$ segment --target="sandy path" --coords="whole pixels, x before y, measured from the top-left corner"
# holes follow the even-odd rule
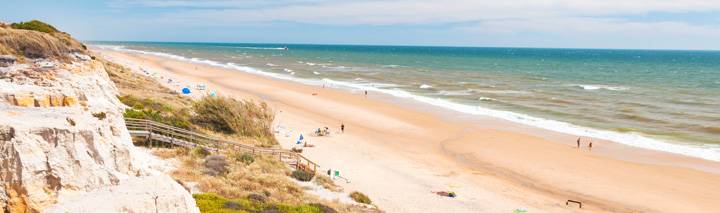
[[[321,165],[323,170],[337,169],[352,182],[341,184],[348,190],[357,190],[368,194],[378,206],[390,212],[509,212],[522,206],[533,212],[577,211],[577,207],[565,207],[565,199],[582,200],[585,204],[583,211],[705,212],[720,208],[720,175],[696,170],[720,171],[720,163],[631,148],[603,141],[596,140],[596,148],[592,150],[574,148],[574,136],[537,129],[488,118],[473,118],[429,107],[413,107],[403,100],[394,100],[372,93],[365,99],[361,94],[346,90],[326,89],[262,77],[246,73],[150,56],[107,51],[100,51],[106,58],[136,69],[140,67],[183,82],[202,82],[220,94],[267,101],[278,113],[276,123],[284,127],[278,137],[284,147],[290,147],[301,132],[317,147],[305,149],[304,154]],[[329,137],[309,137],[314,128],[329,126],[335,132]],[[430,193],[431,190],[453,190],[461,196],[454,199],[440,197]],[[337,134],[340,123],[346,123],[346,134]]]

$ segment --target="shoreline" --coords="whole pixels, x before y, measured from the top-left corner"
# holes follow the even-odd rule
[[[300,132],[309,132],[320,126],[337,126],[341,118],[348,127],[348,133],[325,138],[309,138],[318,147],[307,150],[308,156],[318,161],[324,168],[353,167],[346,170],[354,181],[345,188],[366,190],[371,197],[378,197],[381,208],[391,211],[411,211],[424,209],[412,206],[414,202],[424,203],[423,207],[439,210],[446,208],[463,212],[478,208],[510,211],[514,207],[529,207],[549,211],[565,209],[563,199],[580,199],[588,203],[590,211],[681,211],[711,209],[719,207],[712,200],[720,198],[720,179],[718,175],[697,171],[702,168],[718,171],[720,163],[663,153],[644,153],[629,147],[618,147],[602,140],[593,140],[597,146],[591,151],[574,149],[572,136],[510,124],[487,118],[472,120],[453,113],[407,106],[394,99],[372,93],[371,98],[363,99],[361,95],[346,91],[320,88],[205,65],[191,64],[195,67],[202,67],[205,72],[198,73],[187,67],[189,63],[150,56],[100,50],[99,52],[146,67],[162,70],[164,75],[175,75],[179,79],[185,78],[195,82],[206,82],[210,88],[219,88],[223,95],[228,94],[265,101],[283,111],[278,114],[279,123]],[[437,185],[458,186],[456,190],[461,197],[454,200],[442,200],[426,190],[441,187]],[[672,162],[679,160],[692,168],[680,168],[676,165],[648,165],[637,162],[659,158]],[[612,156],[625,156],[640,153],[641,159],[619,160]],[[293,137],[278,137],[286,149],[294,141]],[[635,193],[643,193],[654,202],[641,198],[631,197]],[[618,171],[628,172],[632,177],[617,177]],[[403,197],[393,190],[402,190],[410,193]],[[385,179],[364,173],[387,175]],[[242,80],[248,85],[238,85],[233,80]],[[493,201],[492,205],[479,201]]]
[[[215,66],[282,80],[314,86],[331,85],[336,88],[352,91],[363,90],[378,93],[388,97],[387,99],[408,99],[415,103],[406,106],[415,107],[412,105],[428,105],[444,111],[460,112],[472,117],[489,117],[513,123],[522,126],[528,126],[540,129],[594,140],[609,141],[625,146],[668,153],[717,162],[720,162],[720,144],[695,144],[675,141],[671,142],[662,140],[645,135],[640,132],[621,132],[577,125],[562,121],[537,117],[521,113],[467,105],[441,99],[422,96],[403,91],[397,91],[354,84],[350,82],[333,80],[324,78],[318,80],[293,77],[270,72],[261,71],[251,67],[237,65],[233,63],[224,63],[198,58],[189,58],[168,53],[127,49],[122,46],[106,45],[95,45],[100,49],[135,53],[163,57],[195,64]],[[712,171],[720,174],[720,169]]]

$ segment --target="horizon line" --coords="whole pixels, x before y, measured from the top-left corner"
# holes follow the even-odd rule
[[[521,46],[471,46],[449,45],[431,45],[395,44],[364,44],[342,43],[277,43],[273,42],[269,43],[259,42],[221,42],[199,41],[150,41],[128,40],[82,40],[82,42],[116,42],[139,43],[168,43],[191,44],[234,44],[275,45],[315,45],[338,46],[344,45],[345,46],[376,46],[399,47],[440,47],[463,48],[500,48],[523,49],[556,49],[579,50],[626,50],[649,51],[695,51],[716,52],[720,51],[720,49],[669,49],[659,48],[655,49],[639,48],[604,48],[582,47],[543,47]]]

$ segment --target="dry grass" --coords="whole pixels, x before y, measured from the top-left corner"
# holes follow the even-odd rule
[[[374,208],[368,208],[360,206],[343,204],[336,201],[326,201],[305,193],[303,189],[289,178],[290,170],[285,164],[274,158],[267,156],[255,156],[253,163],[247,164],[240,158],[228,158],[228,173],[220,176],[212,176],[204,172],[204,159],[194,156],[185,151],[174,152],[162,150],[161,155],[172,156],[180,160],[179,168],[170,174],[173,178],[182,182],[195,182],[203,193],[214,194],[229,199],[245,199],[259,195],[266,198],[263,202],[287,205],[305,205],[313,203],[319,203],[341,212],[382,212]]]
[[[316,175],[314,181],[317,185],[319,185],[331,191],[336,192],[342,192],[343,190],[343,188],[337,185],[333,182],[333,180],[326,176],[322,175]]]
[[[180,156],[184,156],[188,154],[189,150],[185,148],[179,147],[177,148],[154,148],[151,150],[153,155],[157,156],[162,159],[167,159],[176,158]]]
[[[140,99],[150,99],[170,106],[174,108],[189,108],[192,104],[192,100],[177,93],[163,86],[163,85],[151,78],[134,72],[120,65],[103,59],[99,59],[104,65],[109,77],[115,84],[123,96],[131,96]]]
[[[75,52],[85,53],[86,51],[85,46],[65,33],[58,32],[50,33],[46,33],[35,31],[18,29],[0,28],[0,54],[9,54],[27,58],[51,58],[65,60],[69,60],[68,54]]]
[[[230,98],[220,97],[205,97],[192,105],[195,115],[192,119],[193,123],[211,130],[228,134],[238,134],[252,140],[256,141],[255,145],[266,147],[277,145],[277,141],[271,131],[271,125],[274,118],[274,114],[265,103],[255,103],[251,101],[238,101]]]
[[[275,159],[262,156],[256,156],[254,162],[248,165],[241,161],[233,159],[228,159],[227,174],[220,176],[213,176],[204,172],[204,160],[200,158],[187,155],[178,157],[181,161],[180,167],[170,175],[177,179],[186,182],[197,182],[201,190],[204,192],[214,193],[227,198],[243,198],[251,194],[261,194],[266,196],[271,201],[284,202],[296,204],[300,203],[304,200],[305,196],[301,188],[287,178],[289,170],[283,163]]]

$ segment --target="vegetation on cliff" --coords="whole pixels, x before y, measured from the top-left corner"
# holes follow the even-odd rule
[[[56,28],[51,25],[48,24],[37,20],[33,20],[26,22],[13,23],[9,26],[14,29],[20,29],[37,31],[47,33],[54,33],[59,32]]]
[[[9,26],[4,26],[0,27],[0,55],[13,55],[21,58],[50,58],[64,60],[70,59],[69,54],[76,53],[86,53],[86,48],[83,44],[72,38],[69,34],[59,31],[50,25],[36,20],[28,22],[13,23]]]

